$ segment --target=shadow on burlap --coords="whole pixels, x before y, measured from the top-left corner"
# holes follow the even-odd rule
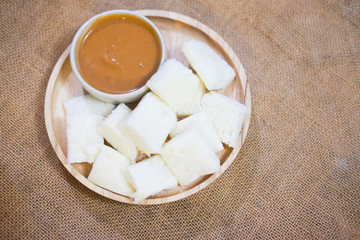
[[[2,239],[23,238],[150,239],[267,239],[281,238],[304,239],[360,239],[360,162],[360,5],[358,1],[256,1],[217,1],[213,3],[206,1],[81,1],[8,1],[0,3],[0,81],[1,162],[0,235]],[[43,109],[46,86],[54,65],[61,54],[70,43],[78,27],[87,19],[99,12],[116,8],[137,9],[159,9],[179,12],[199,20],[223,36],[240,58],[247,72],[252,94],[252,118],[246,141],[235,161],[223,175],[207,188],[196,194],[180,201],[157,206],[132,206],[106,199],[87,189],[68,173],[57,158],[48,139],[44,122]]]

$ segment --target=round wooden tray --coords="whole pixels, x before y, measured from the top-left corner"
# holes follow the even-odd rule
[[[221,168],[217,173],[201,177],[193,183],[188,186],[180,187],[170,190],[165,190],[140,202],[135,202],[129,198],[104,189],[88,181],[87,177],[91,169],[91,165],[87,163],[68,164],[67,159],[66,114],[63,105],[63,101],[86,93],[72,71],[70,64],[69,55],[70,45],[64,52],[59,59],[54,68],[49,80],[46,92],[45,103],[45,119],[47,131],[52,145],[58,157],[67,170],[78,180],[88,188],[108,198],[122,202],[127,203],[147,205],[154,204],[158,204],[175,201],[191,195],[199,191],[211,183],[223,173],[235,159],[244,141],[249,127],[251,112],[251,100],[250,91],[245,72],[238,58],[228,44],[216,33],[208,27],[198,21],[186,16],[172,12],[153,10],[140,10],[138,12],[148,17],[159,29],[165,41],[167,58],[175,58],[186,66],[189,66],[181,51],[182,42],[194,39],[200,40],[205,42],[209,45],[227,61],[236,71],[236,79],[230,83],[228,87],[220,92],[244,104],[249,110],[244,122],[242,130],[235,148],[233,149],[226,146],[222,152],[218,153],[221,163]]]

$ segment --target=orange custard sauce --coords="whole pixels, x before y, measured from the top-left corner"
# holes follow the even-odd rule
[[[115,14],[106,16],[95,21],[81,40],[78,49],[78,57],[77,62],[78,68],[82,77],[89,85],[98,90],[105,93],[116,94],[132,92],[144,86],[151,76],[155,73],[159,66],[161,61],[161,50],[160,41],[155,32],[148,23],[143,20],[130,15],[122,14]]]

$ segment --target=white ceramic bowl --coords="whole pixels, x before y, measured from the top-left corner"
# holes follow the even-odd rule
[[[80,44],[78,42],[82,40],[84,35],[95,21],[98,19],[108,15],[124,14],[133,16],[143,20],[149,24],[154,30],[158,37],[160,42],[161,52],[161,56],[160,65],[165,61],[165,57],[166,51],[164,42],[159,30],[149,19],[142,15],[132,11],[124,10],[111,10],[99,14],[91,18],[82,25],[74,36],[70,52],[70,58],[71,66],[75,75],[82,85],[90,94],[99,99],[106,102],[119,103],[123,102],[127,103],[135,101],[143,96],[148,90],[146,84],[142,87],[138,89],[131,92],[120,94],[111,94],[102,92],[96,89],[91,86],[84,80],[79,71],[76,59],[77,59],[76,52],[77,54],[77,49]]]

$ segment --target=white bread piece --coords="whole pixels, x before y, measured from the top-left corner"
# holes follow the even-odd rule
[[[151,78],[147,83],[147,86],[162,100],[169,105],[172,110],[176,113],[183,107],[190,104],[196,93],[200,81],[192,72],[192,71],[174,59],[170,59],[165,62],[162,65],[159,69]]]
[[[106,117],[115,107],[115,105],[110,103],[106,103],[99,100],[95,98],[90,95],[83,95],[85,96],[81,96],[73,98],[64,102],[64,106],[67,114],[91,114],[100,115]]]
[[[175,176],[181,186],[187,185],[191,183],[201,176],[214,173],[220,169],[220,161],[216,154],[204,141],[203,138],[198,131],[194,129],[190,129],[181,134],[178,135],[165,144],[164,145],[161,155],[167,165]]]
[[[168,106],[152,93],[150,92],[145,95],[134,110],[129,115],[124,121],[121,128],[122,133],[135,144],[138,149],[147,155],[160,152],[163,144],[165,141],[171,129],[175,126],[177,119],[175,114]]]
[[[88,158],[90,162],[94,162],[97,156],[101,150],[104,145],[104,143],[92,143],[88,145],[84,148],[84,151]]]
[[[130,159],[131,163],[135,163],[135,160],[137,156],[138,152],[135,145],[127,138],[123,134],[120,130],[120,126],[125,117],[126,117],[131,113],[131,109],[127,107],[124,103],[118,105],[118,107],[114,110],[112,112],[105,120],[103,124],[101,125],[100,130],[100,134],[117,150],[128,158]]]
[[[94,162],[90,173],[88,179],[93,183],[99,186],[114,192],[130,197],[134,192],[133,188],[131,186],[124,177],[123,171],[126,167],[130,165],[130,160],[120,153],[114,149],[110,147],[103,145]]]
[[[152,195],[156,194],[165,189],[169,189],[173,188],[177,186],[177,181],[169,169],[159,155],[156,155],[152,157],[130,166],[126,170],[126,178],[132,185],[136,190],[136,191],[131,197],[135,199],[135,201],[140,201]]]
[[[82,114],[71,114],[67,116],[67,131],[66,129],[67,137],[67,155],[68,163],[87,162],[92,163],[94,158],[88,155],[87,147],[92,144],[101,144],[105,143],[98,130],[103,121],[103,117],[98,115],[88,114],[80,115]]]
[[[225,88],[236,76],[234,69],[224,60],[209,46],[203,42],[195,40],[184,42],[182,47],[182,51],[186,58],[190,64],[200,77],[208,90],[221,89]]]
[[[199,131],[199,132],[202,136],[206,144],[211,147],[214,152],[218,152],[224,149],[221,141],[216,132],[214,128],[211,120],[209,116],[206,112],[201,111],[182,120],[178,122],[177,123],[175,127],[171,130],[170,135],[172,138],[184,132],[189,129],[194,128]]]
[[[200,80],[197,87],[196,92],[193,98],[190,103],[178,110],[177,115],[180,116],[188,116],[195,113],[199,112],[201,109],[201,99],[204,94],[205,94],[206,90],[206,88],[203,82]],[[197,74],[196,76],[199,78],[199,77]]]
[[[247,108],[242,104],[235,100],[215,92],[211,92],[204,95],[202,99],[202,109],[208,113],[210,117],[215,128],[217,134],[220,138],[221,141],[231,147],[235,147],[247,112]]]

